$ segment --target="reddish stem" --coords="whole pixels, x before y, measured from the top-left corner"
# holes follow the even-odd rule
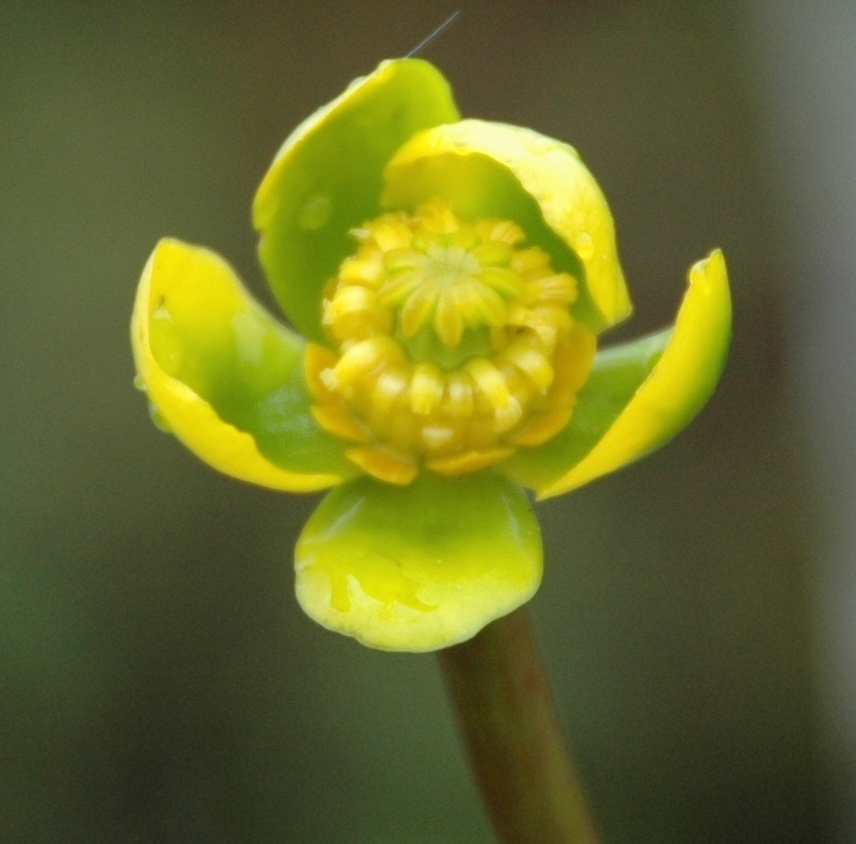
[[[440,662],[476,778],[498,839],[505,844],[598,844],[598,838],[564,742],[561,727],[525,608],[520,609],[488,626],[473,639],[440,652]]]

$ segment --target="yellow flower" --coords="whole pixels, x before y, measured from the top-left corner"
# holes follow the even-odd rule
[[[385,62],[303,123],[284,144],[258,190],[253,211],[261,258],[273,292],[299,334],[279,323],[250,297],[231,268],[211,251],[168,239],[158,244],[142,275],[131,324],[138,383],[147,392],[156,420],[211,466],[240,479],[281,490],[307,492],[333,487],[306,525],[296,549],[297,596],[305,611],[323,625],[382,649],[425,651],[461,642],[533,596],[543,571],[539,530],[523,487],[543,498],[568,491],[649,453],[682,429],[707,401],[723,367],[730,336],[731,307],[724,260],[719,250],[690,268],[688,288],[674,327],[631,343],[597,351],[597,336],[632,311],[616,251],[612,218],[601,191],[573,148],[523,128],[459,118],[447,82],[433,66],[419,59]]]

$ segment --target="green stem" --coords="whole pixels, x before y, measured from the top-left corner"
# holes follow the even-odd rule
[[[598,838],[574,772],[525,608],[490,624],[473,639],[439,652],[445,681],[484,801],[499,840],[505,844],[597,844]]]

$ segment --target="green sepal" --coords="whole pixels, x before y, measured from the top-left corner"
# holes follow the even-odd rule
[[[325,432],[314,419],[303,370],[304,341],[268,314],[248,293],[231,267],[212,251],[169,239],[159,242],[142,275],[132,321],[132,338],[139,382],[153,404],[157,420],[209,464],[240,479],[291,491],[307,491],[328,487],[356,473],[344,454],[345,445]]]
[[[502,464],[502,471],[517,482],[537,491],[548,488],[581,461],[597,444],[628,405],[636,392],[652,371],[672,337],[673,329],[669,328],[656,333],[600,352],[596,355],[590,375],[578,394],[570,421],[556,436],[544,444],[534,448],[521,448],[507,461]]]
[[[580,282],[577,298],[571,308],[576,318],[596,333],[626,318],[633,310],[617,254],[613,219],[603,193],[573,147],[524,128],[468,118],[449,125],[434,126],[416,134],[396,154],[386,169],[386,185],[383,201],[389,208],[413,208],[433,196],[448,200],[456,213],[471,219],[494,217],[513,220],[524,229],[529,241],[548,251],[554,270],[572,273]]]
[[[323,343],[325,339],[321,326],[321,300],[325,285],[335,274],[341,261],[356,248],[349,230],[379,215],[383,169],[397,148],[416,131],[459,118],[449,86],[438,70],[424,60],[406,59],[383,62],[373,74],[352,83],[344,93],[303,122],[284,143],[259,188],[253,206],[253,224],[260,233],[259,254],[274,294],[292,323],[309,338]]]
[[[712,395],[724,367],[731,339],[732,306],[724,254],[718,249],[689,269],[688,286],[673,329],[597,354],[591,376],[579,392],[569,424],[554,439],[529,451],[522,450],[502,467],[513,477],[536,490],[541,499],[565,493],[641,458],[668,441],[691,421]]]
[[[305,527],[296,547],[297,598],[306,612],[324,627],[353,637],[368,646],[393,651],[431,651],[469,639],[491,621],[516,609],[535,593],[542,575],[542,552],[539,528],[524,490],[496,473],[490,471],[454,479],[423,473],[409,487],[395,487],[364,477],[347,482],[328,493]]]

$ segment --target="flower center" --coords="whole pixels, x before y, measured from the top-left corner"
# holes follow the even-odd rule
[[[524,232],[513,222],[490,218],[471,223],[457,216],[445,202],[434,200],[419,207],[413,215],[391,212],[352,230],[359,247],[342,263],[323,303],[323,322],[334,349],[311,345],[307,353],[307,377],[316,402],[313,411],[320,424],[333,434],[355,442],[347,456],[370,474],[392,483],[410,483],[421,464],[440,474],[455,475],[487,467],[506,458],[519,446],[532,446],[548,440],[568,422],[575,394],[587,376],[594,351],[594,336],[571,318],[569,307],[576,297],[576,281],[570,274],[553,271],[546,251],[526,244]]]

